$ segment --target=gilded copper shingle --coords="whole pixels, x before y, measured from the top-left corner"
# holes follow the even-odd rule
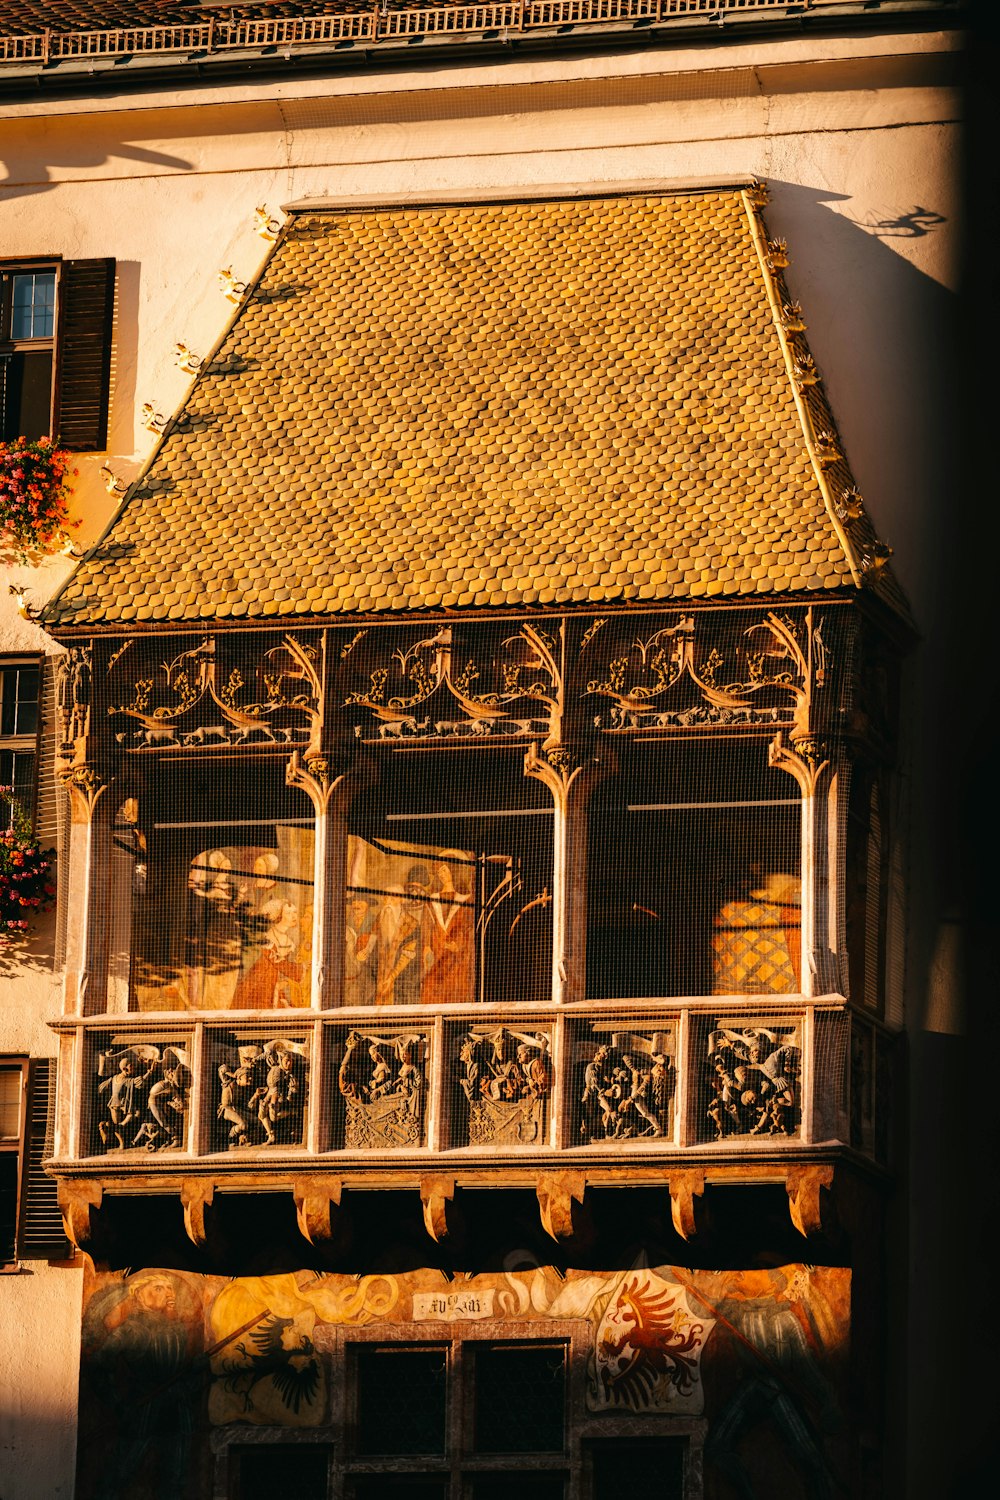
[[[834,425],[819,386],[797,405],[791,365],[806,352],[801,331],[781,335],[776,322],[786,291],[767,265],[762,225],[743,191],[314,213],[295,215],[215,360],[199,376],[184,411],[107,538],[83,562],[47,615],[54,624],[399,612],[421,609],[723,598],[852,587],[862,581],[873,540],[867,521],[837,522],[833,510],[852,487],[847,463],[817,464],[815,434]]]

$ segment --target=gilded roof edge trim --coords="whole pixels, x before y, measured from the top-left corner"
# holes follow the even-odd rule
[[[647,195],[688,197],[713,194],[729,189],[739,192],[756,188],[759,180],[751,173],[731,173],[681,178],[634,178],[603,185],[592,182],[570,183],[555,188],[550,184],[512,185],[508,187],[464,188],[460,191],[423,190],[393,195],[379,194],[361,194],[349,196],[324,196],[297,200],[279,205],[285,214],[330,213],[372,209],[423,208],[510,203],[600,200]]]
[[[863,588],[863,579],[850,541],[836,511],[836,502],[822,464],[819,459],[813,422],[795,377],[794,360],[782,318],[772,271],[768,261],[766,234],[760,212],[760,196],[766,189],[762,183],[740,192],[762,275],[772,319],[778,336],[791,390],[802,428],[811,463],[826,512],[843,550],[856,588]]]

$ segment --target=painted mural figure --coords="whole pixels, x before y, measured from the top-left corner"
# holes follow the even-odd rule
[[[418,846],[375,845],[353,835],[349,839],[349,897],[345,911],[344,1003],[349,1004],[399,1005],[473,999],[475,984],[475,916],[471,874],[475,861],[465,853]]]
[[[808,1482],[810,1494],[821,1500],[834,1500],[836,1484],[823,1451],[823,1436],[838,1432],[843,1423],[834,1392],[818,1366],[795,1307],[778,1297],[753,1295],[761,1273],[733,1273],[729,1297],[711,1309],[718,1319],[718,1326],[728,1333],[740,1366],[740,1382],[711,1426],[705,1449],[706,1458],[725,1474],[742,1500],[760,1500],[761,1495],[739,1450],[743,1434],[765,1423],[775,1430]]]
[[[140,1272],[91,1307],[84,1331],[92,1376],[107,1407],[120,1418],[115,1439],[108,1447],[94,1492],[94,1500],[130,1500],[141,1495],[156,1500],[173,1500],[187,1492],[196,1406],[202,1393],[203,1371],[194,1346],[201,1315],[186,1286],[168,1272]]]
[[[295,905],[280,898],[273,898],[262,906],[260,916],[267,924],[260,953],[250,968],[238,981],[232,1000],[233,1009],[286,1008],[302,1004],[301,989],[304,977],[304,966],[297,956],[300,939],[300,916]]]
[[[377,986],[377,934],[369,901],[360,897],[356,897],[347,903],[347,921],[345,927],[345,964],[343,1002],[345,1006],[365,1006],[374,1003]]]

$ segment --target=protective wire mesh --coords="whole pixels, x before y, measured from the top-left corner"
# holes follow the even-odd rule
[[[91,1108],[82,1136],[85,1150],[234,1152],[265,1147],[386,1154],[412,1149],[483,1151],[793,1136],[802,1130],[803,1018],[767,1002],[802,994],[803,806],[799,783],[782,768],[810,685],[820,726],[844,715],[856,638],[846,613],[742,611],[548,623],[549,629],[473,620],[436,633],[410,626],[394,656],[395,632],[216,641],[115,647],[102,673],[117,776],[109,864],[109,1025],[90,1036]],[[848,774],[842,770],[828,823],[816,824],[847,890],[846,929],[856,995],[871,992],[885,910],[881,810],[870,778],[856,776],[848,805]],[[825,1132],[843,1115],[843,1044],[815,1053]],[[314,757],[315,705],[325,696],[325,714],[344,717],[336,776]],[[568,753],[549,756],[548,713],[562,692]],[[572,1006],[551,1003],[570,978],[568,951],[579,983]],[[314,801],[326,775],[332,799],[319,825]],[[680,1056],[681,1010],[693,999],[686,1056]]]
[[[598,793],[591,811],[588,989],[597,999],[668,995],[801,993],[801,817],[798,790],[789,776],[768,766],[766,742],[752,738],[717,742],[634,744],[623,752],[622,774]]]

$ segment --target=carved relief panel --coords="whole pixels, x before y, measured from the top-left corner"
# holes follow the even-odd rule
[[[217,1039],[214,1088],[215,1148],[220,1150],[303,1145],[308,1087],[309,1059],[308,1043],[303,1040],[287,1037],[268,1038],[231,1036]]]
[[[95,1152],[117,1152],[181,1150],[187,1149],[192,1079],[187,1041],[125,1041],[115,1038],[96,1054],[93,1092],[94,1124],[92,1148]]]
[[[799,1021],[785,1024],[736,1018],[720,1019],[708,1035],[706,1047],[703,1138],[721,1140],[736,1136],[790,1136],[796,1134],[800,1125],[801,1029]]]
[[[453,1145],[492,1146],[500,1148],[547,1144],[549,1105],[552,1087],[551,1038],[549,1031],[475,1027],[455,1036],[454,1061],[459,1085],[454,1097]]]
[[[664,1140],[674,1135],[674,1106],[676,1087],[675,1031],[670,1024],[657,1029],[627,1030],[621,1025],[594,1023],[578,1044],[575,1076],[577,1120],[576,1141],[579,1145],[646,1139]]]
[[[340,1127],[341,1143],[346,1149],[381,1151],[420,1146],[425,1140],[428,1038],[425,1032],[366,1032],[351,1029],[338,1047],[337,1086],[341,1108]]]

